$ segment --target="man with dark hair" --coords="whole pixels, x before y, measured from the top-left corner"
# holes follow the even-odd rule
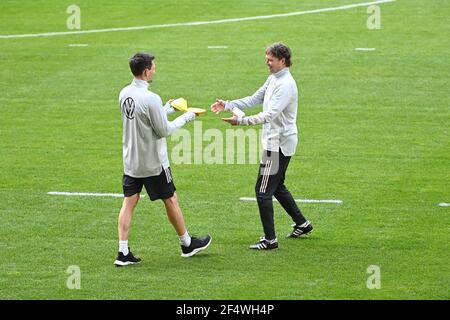
[[[129,63],[130,69],[132,73],[135,77],[140,77],[144,71],[146,69],[152,70],[153,60],[156,58],[152,55],[150,54],[140,53],[136,53],[131,59],[130,57]]]
[[[123,183],[124,198],[118,221],[119,245],[119,250],[117,258],[114,263],[117,266],[124,266],[138,263],[142,260],[133,255],[128,246],[128,237],[133,212],[139,200],[141,191],[144,185],[151,200],[162,199],[169,219],[179,236],[183,257],[189,257],[206,248],[211,244],[211,235],[199,238],[190,236],[186,228],[183,215],[178,203],[168,159],[166,137],[176,130],[194,119],[196,114],[192,112],[187,112],[178,117],[173,121],[168,121],[167,116],[175,111],[170,105],[169,101],[163,108],[161,97],[147,89],[156,71],[155,57],[149,54],[137,53],[129,60],[129,65],[134,77],[133,82],[120,91],[119,102],[122,116],[123,130],[122,142],[123,146],[123,162],[124,166]]]
[[[233,117],[222,119],[232,125],[263,125],[262,144],[264,149],[255,191],[261,219],[264,231],[264,235],[257,243],[250,245],[250,249],[263,250],[269,250],[278,248],[278,242],[276,238],[272,197],[275,196],[284,209],[291,217],[294,222],[292,231],[286,237],[295,238],[313,231],[312,225],[302,214],[291,194],[284,184],[285,176],[290,159],[295,153],[298,139],[296,122],[297,116],[298,92],[296,83],[291,74],[288,67],[292,65],[291,58],[291,49],[282,43],[276,43],[266,48],[266,63],[271,73],[265,83],[252,96],[230,101],[226,101],[219,99],[211,105],[211,110],[217,113],[227,110],[233,112]],[[263,111],[253,116],[245,116],[242,111],[235,109],[242,109],[252,107],[259,104],[263,104]]]

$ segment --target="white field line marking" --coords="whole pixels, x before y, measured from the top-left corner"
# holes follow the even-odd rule
[[[439,206],[446,207],[446,206],[450,206],[450,203],[439,203]]]
[[[227,46],[208,46],[208,49],[226,49],[229,47]]]
[[[73,192],[47,192],[48,195],[52,195],[69,196],[82,196],[101,197],[118,197],[123,198],[124,196],[123,194],[109,193],[91,193]],[[144,197],[146,195],[141,195],[141,197]]]
[[[344,202],[341,200],[320,200],[302,199],[295,199],[295,202],[312,203],[330,203],[341,204]],[[242,197],[239,199],[242,201],[256,201],[256,198],[252,198]],[[277,201],[275,198],[274,201]]]
[[[219,20],[201,21],[167,24],[126,27],[99,29],[83,30],[77,31],[55,32],[40,33],[30,34],[0,35],[0,39],[19,38],[44,37],[55,36],[81,34],[97,33],[134,30],[155,29],[175,27],[186,26],[192,26],[227,23],[246,21],[269,19],[294,16],[295,16],[342,10],[352,9],[353,8],[393,2],[397,0],[380,0],[378,1],[366,2],[340,6],[336,7],[324,8],[311,10],[291,12],[289,13],[268,15],[247,17],[224,19]]]
[[[355,51],[374,51],[377,49],[375,48],[355,48]]]
[[[89,45],[87,44],[70,44],[67,46],[72,47],[86,47]]]

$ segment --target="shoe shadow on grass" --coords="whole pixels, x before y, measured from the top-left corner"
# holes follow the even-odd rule
[[[217,253],[205,252],[203,252],[190,257],[182,257],[178,256],[173,258],[179,260],[179,262],[188,262],[198,260],[210,259],[215,258],[223,256]],[[125,266],[120,266],[114,265],[113,267],[116,269],[126,269],[145,268],[149,268],[149,264],[154,265],[152,264],[160,265],[155,261],[157,260],[150,260],[150,261],[146,259],[136,264],[132,264]],[[165,261],[161,261],[162,264]]]
[[[220,256],[220,254],[216,253],[206,252],[202,252],[202,253],[194,255],[194,256],[183,258],[182,259],[187,261],[201,259],[212,258]]]
[[[318,237],[315,235],[305,235],[307,236],[303,236],[295,238],[286,238],[287,241],[302,241],[309,240],[320,239],[320,237]]]

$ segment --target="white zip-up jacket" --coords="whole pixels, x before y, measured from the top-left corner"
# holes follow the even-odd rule
[[[122,139],[123,147],[123,156],[124,174],[137,178],[153,176],[158,176],[161,172],[169,167],[166,137],[174,131],[195,118],[195,114],[191,112],[184,113],[178,117],[173,121],[168,121],[167,115],[175,111],[168,104],[163,107],[161,98],[156,94],[148,90],[149,84],[145,81],[134,78],[131,84],[122,89],[119,95],[119,103],[122,115],[123,129],[123,135]]]
[[[265,150],[278,152],[280,147],[282,152],[286,156],[291,156],[295,154],[298,140],[296,120],[297,118],[298,94],[297,85],[288,68],[284,68],[278,72],[270,75],[264,84],[251,96],[240,99],[225,102],[225,110],[231,111],[235,107],[243,109],[263,104],[263,111],[254,116],[246,116],[238,118],[238,125],[263,125],[262,140],[262,145]]]

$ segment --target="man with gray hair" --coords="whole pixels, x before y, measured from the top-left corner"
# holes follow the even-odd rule
[[[274,196],[294,221],[293,230],[288,234],[288,238],[297,238],[312,231],[312,224],[304,217],[291,194],[284,184],[285,176],[290,159],[295,153],[298,139],[296,122],[297,116],[298,92],[296,83],[291,74],[289,68],[292,64],[291,59],[291,49],[282,43],[276,43],[266,48],[266,63],[271,73],[265,83],[252,96],[230,101],[226,101],[219,99],[211,105],[211,110],[216,113],[226,110],[233,113],[232,117],[223,119],[232,125],[263,125],[262,144],[264,149],[255,191],[261,219],[264,231],[264,235],[257,243],[250,245],[250,249],[263,250],[269,250],[278,248],[278,242],[276,236],[274,222],[274,214],[272,198]],[[249,108],[263,103],[263,111],[253,116],[245,116],[240,109]]]

